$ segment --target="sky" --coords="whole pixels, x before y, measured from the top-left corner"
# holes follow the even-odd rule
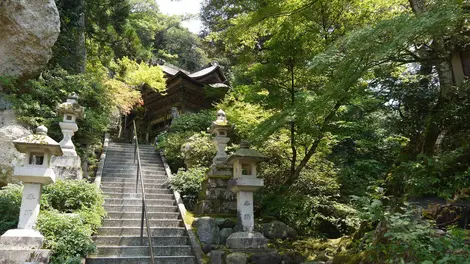
[[[177,1],[165,0],[155,0],[159,6],[162,13],[172,15],[195,14],[199,14],[201,4],[203,0],[181,0]],[[182,25],[186,27],[192,32],[198,34],[202,28],[202,22],[198,19],[192,19],[194,20],[184,21]]]

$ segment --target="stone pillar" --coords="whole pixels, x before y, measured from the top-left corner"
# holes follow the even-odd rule
[[[38,183],[25,183],[24,186],[21,206],[20,211],[18,229],[33,229],[37,220],[39,214],[40,204],[40,200],[42,185]]]
[[[24,263],[28,262],[44,264],[48,263],[50,252],[49,250],[42,250],[44,237],[35,228],[40,208],[40,198],[42,185],[49,184],[55,181],[55,175],[51,165],[52,155],[61,156],[63,153],[59,144],[47,136],[47,128],[42,126],[37,128],[37,133],[20,139],[13,142],[18,152],[25,153],[24,166],[16,166],[14,172],[14,177],[23,182],[24,186],[20,211],[18,228],[9,230],[0,237],[0,260],[5,261],[0,263]]]
[[[78,127],[76,123],[77,118],[84,118],[84,108],[78,104],[78,94],[72,93],[65,102],[59,105],[58,110],[59,115],[63,115],[63,121],[59,123],[64,138],[60,141],[60,145],[63,151],[64,155],[60,157],[55,157],[53,161],[54,170],[59,179],[83,179],[83,171],[80,157],[77,155],[74,144],[72,140],[74,133],[78,131]]]
[[[251,232],[254,230],[253,197],[253,192],[243,191],[239,191],[237,194],[237,209],[239,221],[240,226],[241,224],[242,231],[247,232]]]
[[[215,135],[213,142],[217,152],[209,171],[203,184],[202,190],[199,195],[198,200],[198,204],[196,210],[198,214],[234,214],[236,211],[236,196],[228,188],[228,183],[232,176],[232,166],[225,163],[227,156],[225,149],[230,139],[227,132],[231,129],[231,125],[227,119],[224,111],[220,109],[217,113],[217,117],[208,130],[211,133]]]

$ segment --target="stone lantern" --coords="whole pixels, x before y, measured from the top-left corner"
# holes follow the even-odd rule
[[[76,123],[76,120],[84,117],[84,108],[78,104],[78,95],[74,93],[71,93],[65,102],[59,105],[57,109],[59,115],[63,116],[63,121],[59,123],[64,138],[60,141],[60,145],[64,154],[62,157],[54,157],[53,161],[52,161],[55,173],[59,179],[82,179],[83,175],[81,160],[77,154],[75,148],[72,138],[75,132],[78,131],[78,127]]]
[[[213,142],[217,149],[217,153],[213,160],[214,164],[220,164],[224,163],[228,156],[225,151],[227,144],[230,140],[228,136],[228,131],[230,130],[231,126],[227,120],[225,112],[221,108],[217,113],[217,117],[215,121],[211,125],[207,131],[215,135]]]
[[[75,132],[78,131],[78,127],[76,123],[77,118],[84,118],[84,108],[78,104],[78,95],[75,93],[71,93],[65,102],[59,105],[58,109],[58,113],[63,116],[63,122],[60,122],[59,124],[63,134],[63,138],[60,143],[61,146],[65,155],[72,156],[77,156],[74,145],[72,141],[72,138]]]
[[[18,151],[25,154],[24,165],[15,167],[13,176],[22,181],[24,186],[20,211],[18,228],[9,230],[5,234],[0,237],[0,248],[5,249],[0,252],[0,259],[8,259],[14,261],[10,263],[23,263],[18,260],[26,261],[28,255],[48,258],[48,252],[41,249],[44,237],[38,231],[34,229],[39,212],[41,191],[42,186],[55,182],[55,174],[51,165],[51,160],[52,156],[59,156],[63,155],[60,144],[47,136],[47,128],[43,126],[37,127],[36,134],[35,134],[13,141],[15,146]],[[42,260],[37,262],[43,263]]]
[[[257,164],[267,158],[267,157],[255,150],[249,148],[247,142],[242,142],[240,150],[238,150],[227,159],[226,164],[233,165],[233,182],[231,185],[231,190],[237,194],[237,211],[241,232],[237,232],[231,235],[227,240],[227,246],[231,248],[262,248],[266,247],[266,239],[261,233],[255,232],[254,233],[253,192],[265,185],[263,179],[257,178]]]

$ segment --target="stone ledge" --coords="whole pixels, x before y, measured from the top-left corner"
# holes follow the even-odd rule
[[[49,262],[49,258],[51,254],[51,250],[45,250],[37,249],[33,250],[21,249],[0,249],[0,264],[12,264],[27,263],[42,264],[46,264]]]

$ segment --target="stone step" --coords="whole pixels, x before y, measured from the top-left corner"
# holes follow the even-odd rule
[[[97,246],[109,245],[120,246],[141,246],[141,240],[140,236],[97,236],[91,237]],[[189,245],[189,238],[186,236],[153,236],[152,241],[153,245]],[[143,242],[143,246],[148,246],[148,241],[147,237],[144,237]]]
[[[132,163],[134,163],[134,159],[132,155],[132,157],[124,157],[120,155],[119,156],[115,156],[109,157],[107,154],[105,163],[110,162],[126,162],[127,164]],[[161,164],[161,161],[158,160],[161,158],[157,157],[147,157],[141,156],[141,164],[145,163],[148,164]]]
[[[97,248],[96,256],[150,256],[149,247],[147,246],[101,246]],[[191,250],[190,246],[186,245],[171,245],[169,246],[153,246],[153,252],[154,256],[183,256],[191,254]]]
[[[104,187],[102,186],[101,188],[103,192],[112,192],[117,193],[115,192],[127,193],[136,192],[136,187],[134,186],[129,186],[131,185],[124,187]],[[146,186],[145,188],[145,192],[151,194],[161,194],[160,189],[167,189],[168,185],[169,184],[160,184],[162,185],[149,186],[151,187]],[[137,189],[138,191],[142,188],[138,187]]]
[[[123,199],[130,198],[139,199],[143,196],[142,195],[139,191],[138,193],[103,193],[106,199],[107,198],[116,198]],[[173,195],[171,190],[168,189],[168,193],[164,194],[147,194],[146,192],[146,199],[174,199],[174,195]]]
[[[116,212],[114,211],[133,212],[141,212],[142,210],[142,206],[140,205],[106,205],[105,203],[104,207],[106,211],[111,211]],[[170,212],[177,212],[178,210],[177,206],[173,205],[174,206],[156,206],[148,205],[147,208],[148,212],[151,213],[155,212],[159,213]]]
[[[112,167],[136,167],[136,164],[133,160],[129,161],[111,161],[107,160],[106,163],[107,166]],[[164,167],[164,165],[159,163],[153,162],[143,162],[141,159],[141,166],[144,168],[151,168]]]
[[[105,205],[141,205],[142,203],[142,199],[137,199],[129,198],[125,199],[113,198],[105,198]],[[155,205],[156,206],[168,206],[175,205],[176,203],[175,199],[146,199],[146,205],[149,206]]]
[[[132,193],[136,193],[135,185],[134,183],[134,186],[130,187],[133,190],[125,192],[120,188],[116,189],[119,190],[116,192],[116,190],[115,188],[109,187],[111,188],[105,187],[101,187],[103,193],[121,193],[123,194]],[[165,187],[163,188],[159,188],[151,189],[151,192],[147,192],[147,188],[146,190],[146,194],[150,194],[148,195],[155,194],[172,194],[172,192],[170,188]],[[136,190],[138,191],[137,193],[141,193],[140,189]],[[107,189],[111,189],[111,191],[106,191]],[[107,188],[105,189],[102,188]]]
[[[130,152],[124,151],[110,151],[112,152],[107,152],[106,157],[107,158],[124,158],[133,160],[134,158],[134,151]],[[154,152],[151,152],[141,151],[140,154],[141,159],[145,158],[148,159],[156,159],[160,156],[156,153]],[[137,154],[136,157],[137,159]]]
[[[140,229],[141,223],[141,219],[105,219],[104,218],[102,227],[139,227]],[[149,219],[149,224],[152,228],[157,227],[182,227],[182,220],[180,219]],[[145,219],[144,221],[144,226],[145,224]]]
[[[136,171],[131,173],[127,172],[103,172],[103,176],[106,176],[116,178],[122,177],[127,178],[137,177],[137,173]],[[146,178],[159,177],[167,177],[166,173],[161,171],[157,171],[159,172],[142,172],[142,174],[141,175]]]
[[[137,182],[138,187],[141,188],[141,184],[140,177],[138,181],[135,180],[137,179],[126,179],[119,181],[107,181],[107,178],[106,181],[101,181],[101,186],[106,187],[128,187],[129,185],[135,187],[135,186]],[[151,179],[143,178],[144,182],[144,186],[150,188],[150,187],[155,188],[157,188],[156,185],[160,186],[168,182],[168,179],[161,178]]]
[[[105,167],[103,171],[104,172],[119,172],[134,173],[137,171],[137,167]],[[162,167],[157,167],[153,168],[147,167],[142,166],[142,172],[166,172],[166,170]]]
[[[132,178],[131,177],[127,178],[121,177],[105,177],[101,179],[101,184],[117,184],[121,183],[132,184],[136,185],[136,177]],[[157,181],[165,180],[169,179],[165,176],[156,176],[151,179],[148,179],[144,178],[144,183],[145,185],[150,184],[154,184],[156,180]],[[140,182],[140,177],[139,179],[139,184]]]
[[[152,264],[150,257],[146,256],[121,257],[100,257],[96,256],[94,257],[90,257],[86,260],[86,264]],[[194,256],[155,256],[154,259],[156,264],[195,264],[197,263]]]
[[[119,187],[121,188],[128,187],[130,186],[135,188],[136,183],[135,179],[134,181],[116,182],[102,182],[101,185],[103,187]],[[151,183],[144,183],[144,186],[147,188],[160,188],[156,186],[161,186],[167,183],[167,180],[153,180],[153,182]],[[137,183],[139,190],[141,187],[141,183],[140,178],[139,181]]]
[[[100,227],[97,234],[100,235],[109,236],[107,235],[115,236],[138,235],[140,235],[140,227]],[[184,227],[151,227],[150,230],[151,236],[186,236],[186,231]],[[144,236],[147,236],[146,231],[146,227],[144,224]]]
[[[110,211],[106,213],[108,214],[106,219],[141,219],[142,215],[142,212],[124,212],[114,211]],[[151,219],[174,219],[172,220],[180,219],[180,213],[178,212],[148,212],[147,214],[150,220]]]

